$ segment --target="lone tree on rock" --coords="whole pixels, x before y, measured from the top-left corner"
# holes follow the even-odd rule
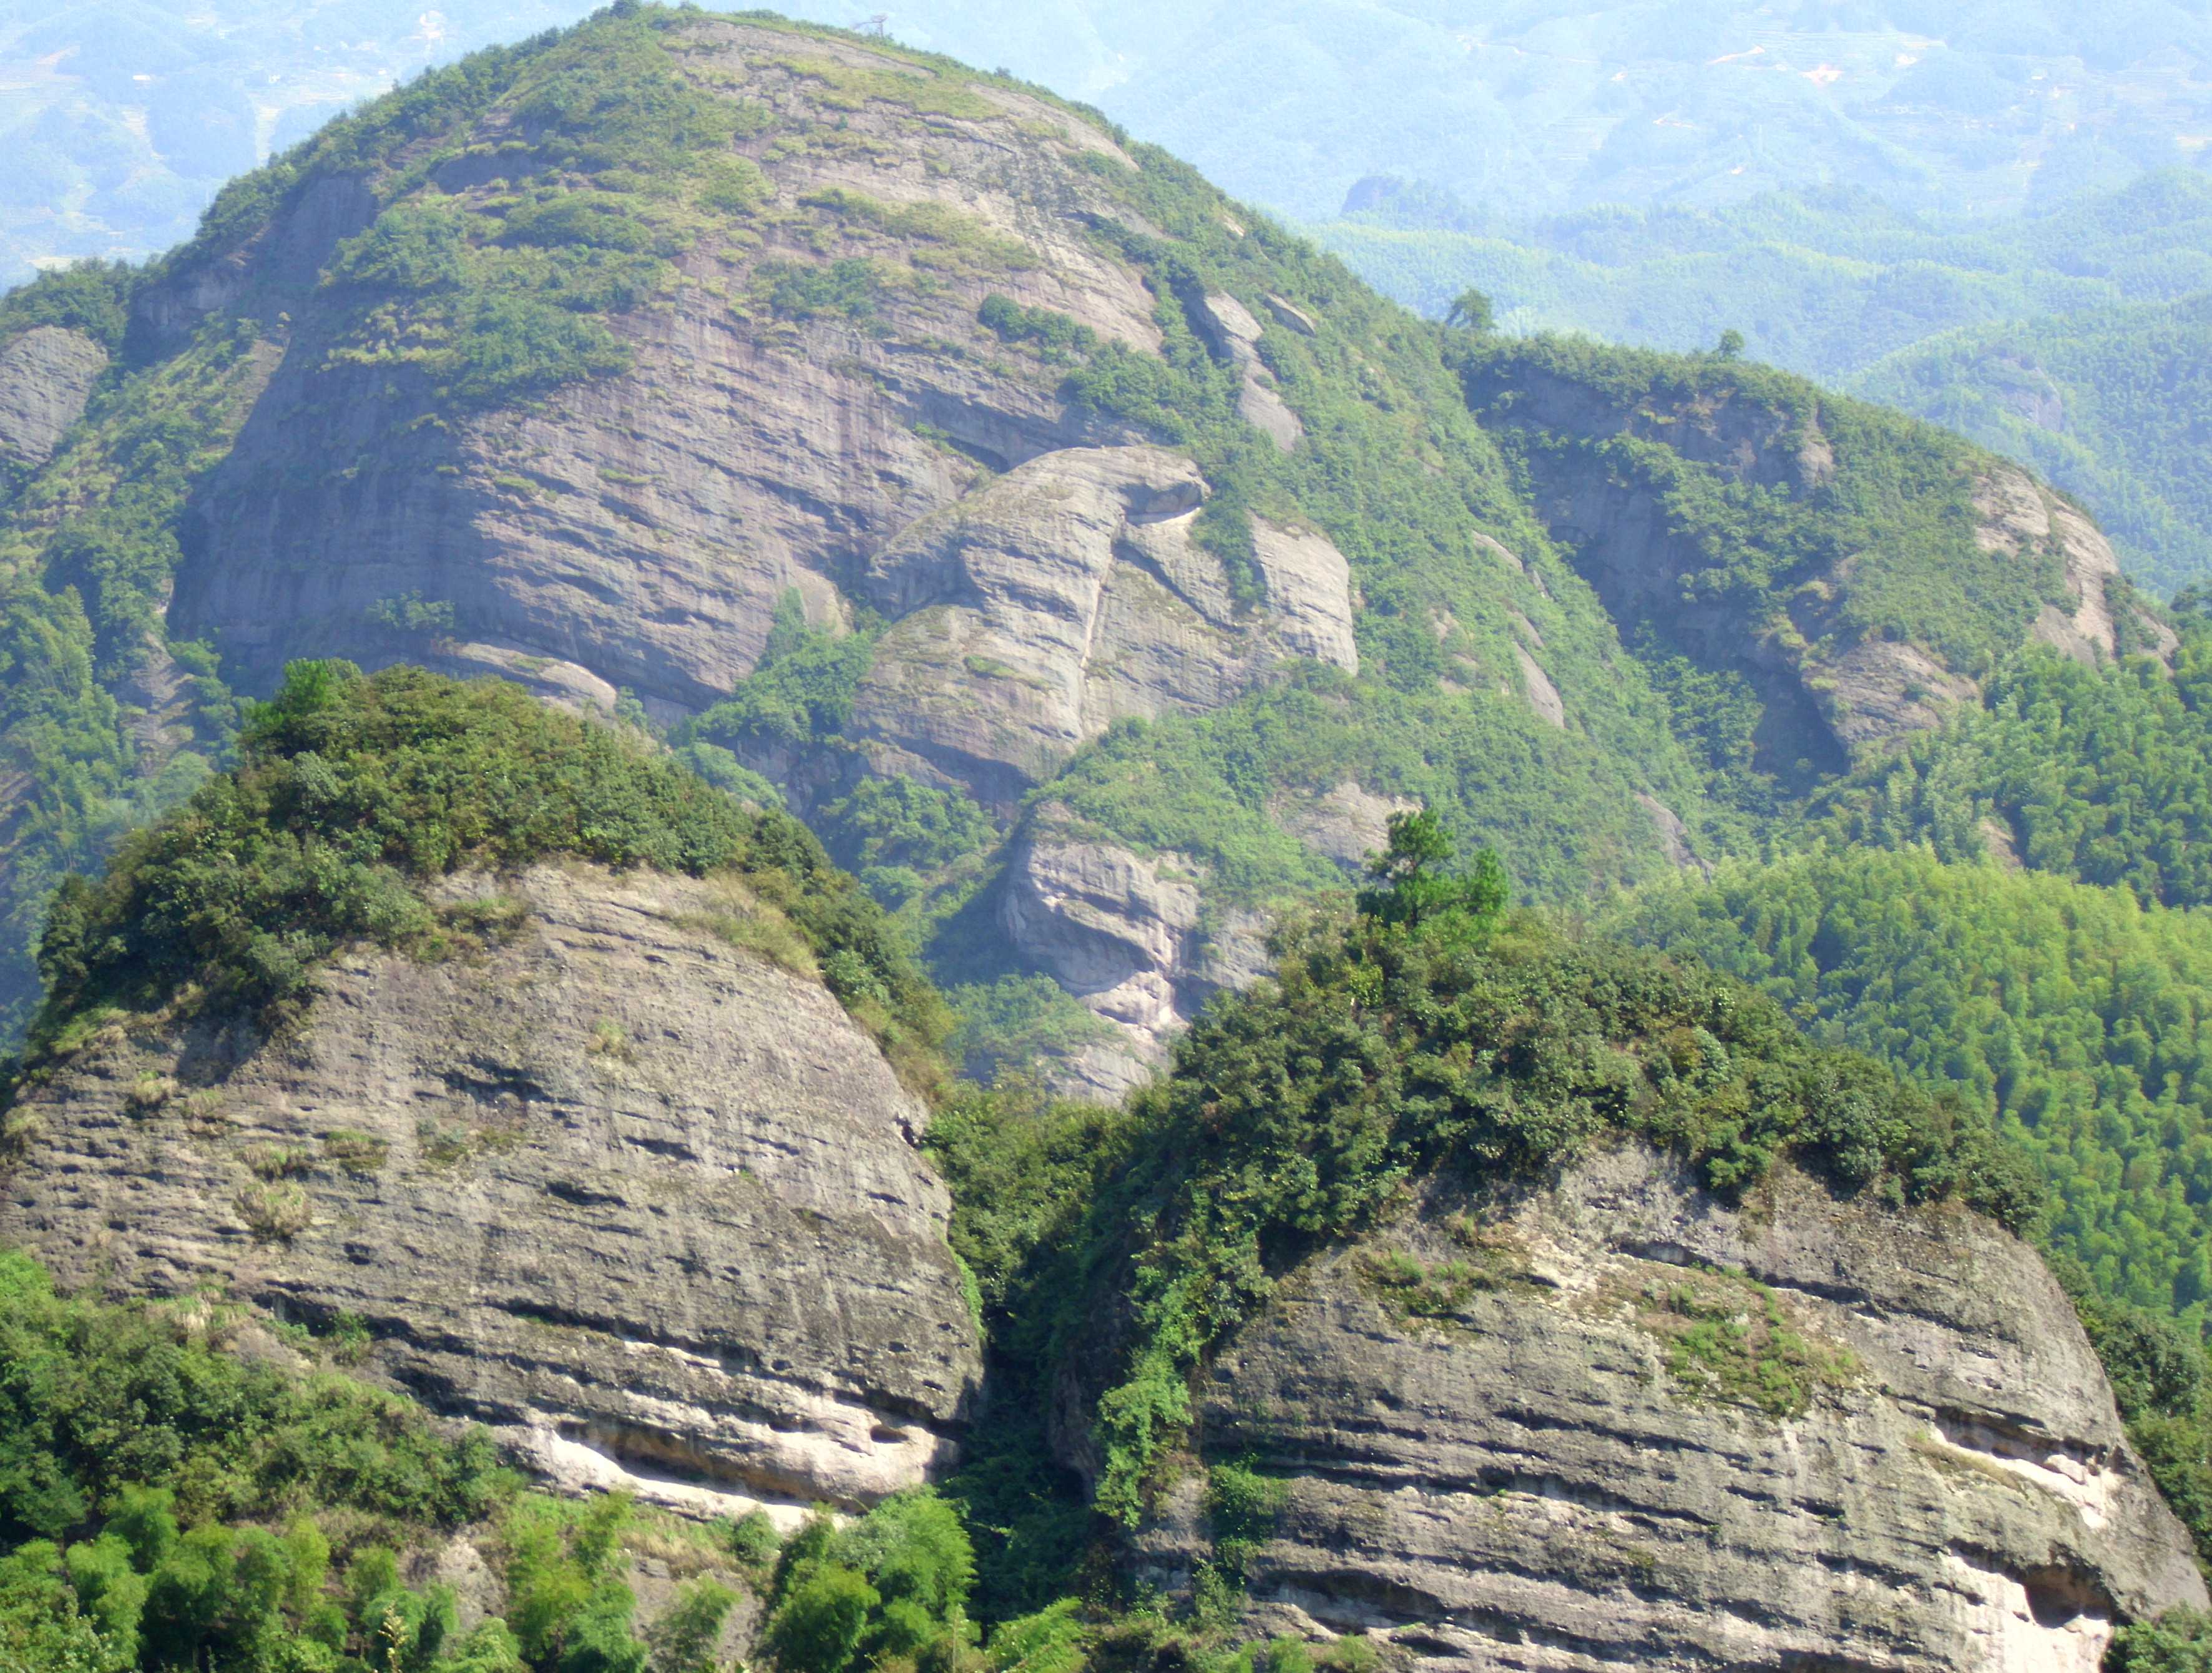
[[[1495,327],[1495,314],[1491,299],[1480,289],[1470,288],[1461,293],[1451,304],[1445,316],[1447,326],[1486,335]]]
[[[1457,847],[1435,812],[1425,807],[1417,812],[1392,814],[1388,823],[1388,843],[1384,852],[1370,856],[1366,869],[1373,885],[1360,891],[1356,901],[1361,915],[1380,924],[1462,940],[1486,934],[1503,915],[1510,891],[1502,865],[1494,851],[1484,846],[1464,871],[1449,868]]]

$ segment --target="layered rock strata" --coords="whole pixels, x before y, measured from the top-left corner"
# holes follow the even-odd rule
[[[1282,1483],[1282,1510],[1245,1567],[1252,1631],[1376,1636],[1424,1668],[1574,1670],[1614,1667],[2094,1672],[2119,1619],[2205,1600],[2189,1542],[2125,1443],[2104,1377],[2065,1298],[2028,1246],[1961,1210],[1892,1213],[1786,1176],[1736,1209],[1640,1147],[1591,1158],[1547,1188],[1486,1203],[1431,1193],[1418,1213],[1366,1243],[1318,1259],[1220,1354],[1200,1393],[1200,1431],[1207,1457],[1243,1462]],[[1157,1579],[1180,1580],[1206,1547],[1194,1475],[1146,1542]]]
[[[817,1500],[855,1506],[921,1480],[949,1463],[980,1374],[977,1329],[945,1236],[948,1197],[915,1145],[926,1110],[822,985],[745,950],[756,910],[735,885],[539,867],[518,879],[459,885],[494,900],[513,929],[482,952],[436,963],[358,951],[328,968],[304,1017],[274,1039],[239,1023],[137,1021],[112,1028],[16,1106],[29,1137],[0,1189],[0,1241],[32,1250],[68,1283],[126,1295],[228,1294],[318,1329],[349,1317],[370,1332],[369,1369],[440,1408],[489,1422],[560,1481],[616,1485],[694,1508],[797,1513]]]

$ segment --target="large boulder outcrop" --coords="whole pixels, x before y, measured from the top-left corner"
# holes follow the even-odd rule
[[[1085,829],[1064,805],[1048,801],[1034,809],[1012,847],[998,897],[998,924],[1008,947],[1024,963],[1048,974],[1094,1014],[1115,1026],[1121,1037],[1111,1047],[1095,1046],[1049,1069],[1051,1080],[1073,1094],[1120,1096],[1166,1063],[1171,1041],[1212,994],[1243,987],[1268,971],[1267,912],[1206,899],[1206,867],[1190,855],[1172,852],[1142,854]]]
[[[573,867],[453,884],[501,927],[483,950],[430,964],[387,951],[355,951],[325,970],[305,1015],[272,1037],[241,1021],[138,1019],[113,1027],[20,1100],[11,1120],[26,1136],[0,1188],[0,1241],[32,1250],[66,1282],[128,1295],[226,1294],[318,1329],[349,1317],[368,1328],[369,1370],[444,1410],[483,1420],[560,1482],[618,1485],[692,1508],[797,1515],[815,1501],[858,1506],[929,1476],[951,1461],[980,1375],[978,1330],[945,1237],[947,1193],[914,1146],[927,1110],[822,985],[746,949],[751,905],[736,885]]]
[[[1066,449],[1042,455],[904,531],[868,563],[866,599],[897,623],[881,640],[857,703],[853,734],[873,743],[883,760],[957,782],[1006,808],[1116,720],[1202,712],[1230,703],[1274,662],[1301,656],[1358,672],[1348,564],[1320,532],[1255,522],[1252,545],[1261,599],[1240,601],[1222,559],[1193,537],[1209,488],[1188,457],[1153,446]]]
[[[2121,1616],[2205,1600],[2190,1543],[2125,1442],[2104,1376],[2067,1300],[2030,1247],[1961,1209],[1894,1212],[1783,1173],[1735,1208],[1640,1146],[1589,1157],[1547,1185],[1474,1201],[1432,1187],[1400,1223],[1304,1268],[1219,1354],[1200,1384],[1198,1433],[1207,1457],[1244,1463],[1279,1483],[1280,1507],[1244,1561],[1246,1624],[1257,1632],[1373,1634],[1427,1669],[1594,1670],[1603,1667],[2093,1673]],[[1155,1579],[1177,1584],[1206,1550],[1199,1475],[1191,1475],[1140,1542]]]

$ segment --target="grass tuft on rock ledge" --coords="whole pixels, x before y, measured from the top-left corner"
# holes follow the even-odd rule
[[[32,1063],[71,1049],[112,1010],[155,1009],[191,988],[210,1001],[281,1013],[305,997],[317,964],[349,940],[416,946],[445,928],[422,885],[467,867],[504,871],[555,855],[695,875],[729,873],[798,928],[836,996],[877,1035],[908,1078],[929,1080],[950,1017],[884,913],[793,818],[745,806],[628,734],[548,708],[503,681],[462,682],[401,666],[367,677],[348,662],[295,662],[277,697],[252,710],[240,738],[239,769],[211,779],[179,809],[128,840],[100,878],[70,877],[56,893],[39,952],[48,996],[31,1030]]]

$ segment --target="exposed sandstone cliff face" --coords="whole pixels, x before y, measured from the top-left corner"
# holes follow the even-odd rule
[[[2187,1540],[2124,1443],[2101,1372],[2064,1298],[2028,1247],[1963,1212],[1889,1213],[1785,1176],[1740,1211],[1722,1205],[1644,1149],[1630,1147],[1586,1160],[1551,1187],[1486,1206],[1429,1195],[1418,1214],[1302,1272],[1220,1354],[1201,1389],[1200,1432],[1207,1457],[1245,1461],[1285,1483],[1284,1509],[1248,1567],[1248,1622],[1255,1631],[1378,1634],[1426,1668],[1584,1670],[1618,1666],[2093,1673],[2121,1611],[2139,1614],[2205,1597]],[[1145,1539],[1146,1557],[1173,1584],[1204,1548],[1195,1478]],[[1732,1344],[1716,1320],[1744,1325]],[[1775,1395],[1794,1378],[1803,1399]]]
[[[283,368],[229,459],[194,502],[194,559],[181,582],[176,619],[216,636],[251,678],[271,678],[295,648],[301,623],[318,623],[328,649],[377,662],[424,648],[372,619],[379,600],[412,593],[452,604],[461,642],[580,666],[674,715],[711,704],[753,665],[780,593],[796,586],[817,621],[842,619],[846,583],[906,529],[964,494],[981,459],[998,471],[1070,446],[1137,439],[1069,411],[1054,370],[1007,352],[975,318],[985,294],[1066,313],[1109,341],[1157,347],[1152,300],[1135,273],[1081,234],[1110,201],[1072,158],[1119,155],[1109,137],[1043,102],[993,88],[994,117],[933,117],[921,136],[896,105],[830,110],[822,79],[793,66],[794,38],[777,30],[704,20],[685,36],[687,71],[773,113],[771,136],[835,120],[843,138],[836,146],[751,144],[799,251],[807,254],[803,202],[844,192],[896,208],[941,209],[999,242],[985,270],[896,298],[885,331],[835,316],[792,325],[731,306],[729,292],[759,260],[787,253],[734,223],[684,257],[686,281],[661,306],[614,319],[635,360],[627,375],[562,389],[544,403],[422,430],[410,426],[429,392],[380,368],[327,366],[317,317],[301,317]],[[336,213],[288,220],[256,267],[319,266],[353,226]],[[193,272],[178,276],[142,312],[222,302]],[[806,58],[870,69],[884,62],[854,45],[809,39]],[[451,188],[465,198],[501,186],[455,173]],[[302,449],[352,469],[302,471]]]
[[[92,390],[109,362],[106,350],[83,332],[52,325],[40,325],[21,332],[0,347],[0,456],[19,466],[40,465],[52,456],[64,433],[82,416]]]
[[[908,529],[871,560],[863,587],[868,602],[898,622],[880,642],[860,697],[852,733],[878,746],[879,763],[954,782],[1005,809],[1117,719],[1206,711],[1228,703],[1283,658],[1306,657],[1358,672],[1347,563],[1324,535],[1258,522],[1253,544],[1266,601],[1240,608],[1220,559],[1191,538],[1209,489],[1189,459],[1158,447],[1066,449],[1042,455]]]
[[[1118,1097],[1165,1063],[1171,1039],[1214,992],[1245,986],[1268,971],[1268,914],[1206,899],[1206,868],[1190,855],[1170,852],[1146,855],[1085,830],[1061,804],[1046,802],[1033,809],[1012,848],[998,903],[998,927],[1024,963],[1046,972],[1095,1014],[1116,1025],[1124,1038],[1112,1049],[1092,1049],[1053,1077],[1071,1092]],[[1308,838],[1318,846],[1341,833],[1333,822]],[[1345,806],[1340,795],[1324,818]]]
[[[2079,508],[2036,483],[2024,471],[2004,467],[1978,484],[1974,504],[1982,519],[1977,539],[1990,551],[2056,550],[2063,565],[2066,587],[2075,603],[2070,611],[2056,604],[2045,605],[2033,630],[2037,638],[2091,666],[2114,654],[2120,638],[2108,590],[2121,575],[2109,544]],[[2161,656],[2170,654],[2178,642],[2170,629],[2144,615],[2133,623],[2134,636],[2144,640]]]
[[[1686,582],[1717,560],[1683,528],[1656,484],[1538,447],[1529,457],[1540,509],[1618,620],[1657,624],[1664,639],[1709,666],[1733,667],[1751,678],[1767,709],[1759,743],[1774,766],[1801,759],[1827,771],[1911,733],[1933,727],[1980,690],[1974,678],[1925,645],[1838,630],[1841,603],[1856,583],[1856,557],[1846,557],[1825,574],[1801,577],[1787,611],[1769,624],[1743,621],[1741,605],[1691,602]],[[1493,421],[1581,442],[1655,441],[1735,483],[1802,500],[1835,478],[1836,451],[1818,425],[1739,394],[1644,405],[1565,377],[1526,372],[1512,387],[1478,390],[1494,403]],[[2145,614],[2119,630],[2106,598],[2120,571],[2109,544],[2087,518],[2014,465],[1994,461],[1972,487],[1975,544],[1984,552],[2027,563],[2055,557],[2068,603],[2046,603],[2026,633],[2094,666],[2119,654],[2124,641],[2164,653],[2172,648],[2172,633]],[[1540,686],[1529,681],[1531,701],[1544,702]]]
[[[618,1485],[698,1509],[867,1503],[947,1463],[980,1375],[977,1335],[945,1235],[947,1196],[913,1143],[926,1111],[825,990],[717,937],[709,921],[744,916],[744,903],[717,884],[544,867],[495,886],[527,908],[512,939],[478,955],[431,964],[374,952],[341,959],[296,1029],[267,1040],[241,1025],[143,1024],[113,1030],[18,1105],[33,1135],[0,1189],[0,1241],[32,1250],[67,1282],[143,1295],[214,1288],[311,1324],[352,1313],[373,1332],[372,1370],[444,1409],[481,1417],[564,1482]]]

